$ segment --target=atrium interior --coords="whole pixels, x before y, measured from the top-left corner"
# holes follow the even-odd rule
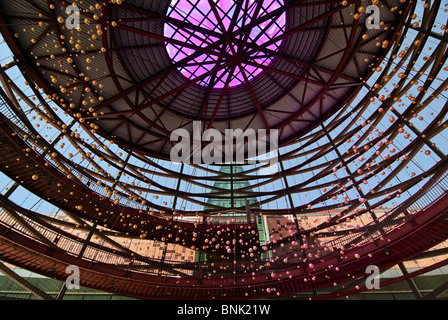
[[[13,0],[0,0],[0,279],[0,300],[347,300],[442,300],[448,298],[448,0]],[[181,152],[183,161],[172,161]]]

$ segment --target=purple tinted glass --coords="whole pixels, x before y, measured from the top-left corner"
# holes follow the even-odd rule
[[[187,78],[203,86],[215,88],[234,87],[251,80],[263,71],[263,66],[269,65],[274,58],[269,52],[278,50],[281,44],[281,39],[275,40],[285,32],[286,22],[284,10],[277,10],[282,7],[282,0],[264,0],[260,7],[260,2],[255,0],[172,0],[168,10],[164,30],[168,54],[181,73]],[[264,45],[260,51],[256,49]],[[251,27],[251,21],[255,22]]]

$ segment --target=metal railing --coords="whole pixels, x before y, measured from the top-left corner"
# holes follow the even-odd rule
[[[252,272],[267,274],[289,268],[294,265],[300,264],[302,257],[291,254],[281,256],[279,261],[271,262],[267,259],[260,259],[249,261],[239,261],[235,264],[231,262],[216,262],[213,267],[205,265],[201,262],[171,262],[165,265],[161,260],[153,259],[147,259],[140,257],[132,257],[129,253],[116,250],[80,239],[71,234],[65,234],[55,226],[51,227],[38,220],[29,216],[18,207],[12,205],[3,199],[0,199],[0,224],[37,241],[42,242],[29,228],[33,228],[40,236],[46,239],[59,249],[74,256],[79,256],[83,248],[85,249],[82,256],[83,259],[141,273],[177,277],[176,271],[193,276],[210,278],[221,277],[250,276]],[[409,198],[401,205],[361,228],[359,232],[345,235],[324,243],[324,247],[320,246],[301,251],[305,254],[315,254],[319,249],[321,258],[337,255],[342,248],[347,250],[354,246],[359,246],[381,237],[423,211],[443,196],[448,188],[448,173],[439,177],[435,176],[429,181],[430,186],[424,188]],[[24,226],[13,215],[19,215],[28,226]],[[280,259],[289,258],[286,263]],[[314,259],[309,259],[310,263]]]
[[[404,201],[402,204],[384,214],[376,220],[371,222],[360,229],[360,232],[344,235],[323,244],[334,251],[342,248],[346,249],[352,247],[352,244],[359,246],[385,236],[389,232],[394,229],[399,227],[411,219],[417,214],[423,211],[433,204],[443,196],[448,188],[448,174],[446,170],[442,170],[431,177],[424,187]]]
[[[65,234],[28,216],[18,208],[13,207],[4,201],[0,201],[0,220],[1,224],[37,241],[43,242],[28,227],[20,223],[11,213],[11,209],[42,237],[52,243],[58,248],[74,256],[79,256],[84,247],[82,258],[97,263],[101,263],[120,267],[124,269],[129,265],[129,270],[157,275],[174,276],[173,269],[199,277],[229,277],[249,275],[253,269],[258,273],[270,273],[276,270],[283,270],[295,265],[303,263],[303,255],[307,256],[311,254],[314,258],[318,253],[319,259],[309,258],[309,262],[340,254],[341,251],[366,244],[376,239],[383,237],[388,233],[413,218],[414,215],[419,214],[443,196],[448,188],[448,175],[444,169],[433,175],[423,188],[407,199],[399,206],[387,212],[377,219],[365,225],[354,232],[339,237],[307,249],[300,250],[300,246],[296,246],[287,253],[278,255],[272,252],[265,253],[272,257],[279,256],[278,260],[271,262],[272,258],[260,259],[253,261],[239,261],[235,264],[228,262],[216,262],[213,267],[207,266],[200,262],[171,262],[165,265],[161,260],[132,257],[128,252],[122,252],[97,244],[84,242],[72,235]],[[12,112],[5,101],[1,97],[0,102],[0,112],[8,118],[16,121],[15,125],[10,121],[13,130],[22,136],[31,134],[21,129],[27,126]],[[107,191],[88,177],[66,163],[74,176],[100,196],[107,198]],[[44,155],[46,159],[55,169],[64,174],[58,164],[54,162],[39,142],[33,142],[28,139],[24,139],[25,143],[34,149],[39,155]],[[147,210],[147,207],[121,194],[116,194],[120,202],[135,209]],[[166,216],[153,212],[158,217],[163,218]],[[287,257],[287,263],[283,261]],[[288,242],[287,246],[293,245]]]

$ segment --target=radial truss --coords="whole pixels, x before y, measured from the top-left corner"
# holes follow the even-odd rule
[[[65,27],[67,2],[60,1],[23,0],[0,3],[0,30],[13,54],[1,70],[0,170],[13,184],[1,199],[2,227],[12,231],[1,238],[2,258],[21,265],[27,260],[14,259],[13,242],[22,243],[20,254],[28,258],[34,249],[40,262],[28,267],[42,273],[59,258],[58,277],[63,278],[66,264],[77,263],[88,275],[82,284],[107,290],[114,278],[114,290],[130,296],[154,298],[207,297],[212,290],[215,298],[250,298],[291,294],[344,282],[346,272],[360,277],[371,261],[385,269],[433,247],[447,238],[443,192],[448,150],[446,146],[448,55],[443,3],[380,1],[381,29],[366,29],[366,2],[360,1],[235,1],[225,6],[223,1],[183,1],[108,2],[103,6],[94,1],[80,2],[82,27],[75,31]],[[193,121],[201,121],[204,129],[279,129],[278,164],[229,164],[215,165],[176,164],[169,161],[170,133],[180,127],[191,131]],[[26,208],[11,199],[19,185],[59,210],[56,218]],[[140,254],[140,249],[160,243],[161,255]],[[181,250],[192,259],[178,261],[171,253]],[[112,277],[102,280],[93,276],[98,270]],[[136,243],[135,248],[123,245],[124,240]],[[89,274],[88,259],[97,269]],[[72,236],[78,225],[83,236]]]

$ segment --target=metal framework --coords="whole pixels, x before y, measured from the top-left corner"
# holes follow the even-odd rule
[[[376,1],[381,13],[380,29],[367,29],[367,1],[211,1],[85,1],[77,3],[81,25],[78,29],[68,29],[66,8],[72,4],[62,0],[0,1],[0,30],[14,56],[11,62],[1,67],[0,171],[16,183],[0,197],[0,259],[46,275],[50,265],[56,265],[55,277],[64,280],[66,265],[77,264],[83,271],[82,285],[140,298],[243,299],[289,295],[351,281],[345,274],[362,277],[367,265],[375,264],[386,269],[398,264],[415,297],[425,299],[411,278],[419,272],[408,272],[402,262],[425,253],[448,238],[445,192],[448,149],[442,146],[447,138],[447,32],[435,30],[447,22],[440,2]],[[224,134],[226,129],[279,130],[278,168],[274,170],[265,164],[174,164],[169,161],[171,147],[170,133],[179,127],[192,131],[194,121],[201,121],[204,130],[214,128]],[[62,211],[66,220],[52,218],[33,210],[25,209],[10,199],[19,185]],[[125,238],[143,245],[164,243],[161,258],[148,257],[120,243]],[[286,217],[292,222],[285,235],[261,229],[257,219],[266,220]],[[185,262],[166,259],[171,248],[185,248],[201,253],[196,261]],[[25,90],[10,74],[17,69],[28,86]],[[446,283],[425,298],[434,298],[446,292]],[[265,244],[260,242],[259,231],[269,234]],[[72,235],[80,227],[83,237]]]

